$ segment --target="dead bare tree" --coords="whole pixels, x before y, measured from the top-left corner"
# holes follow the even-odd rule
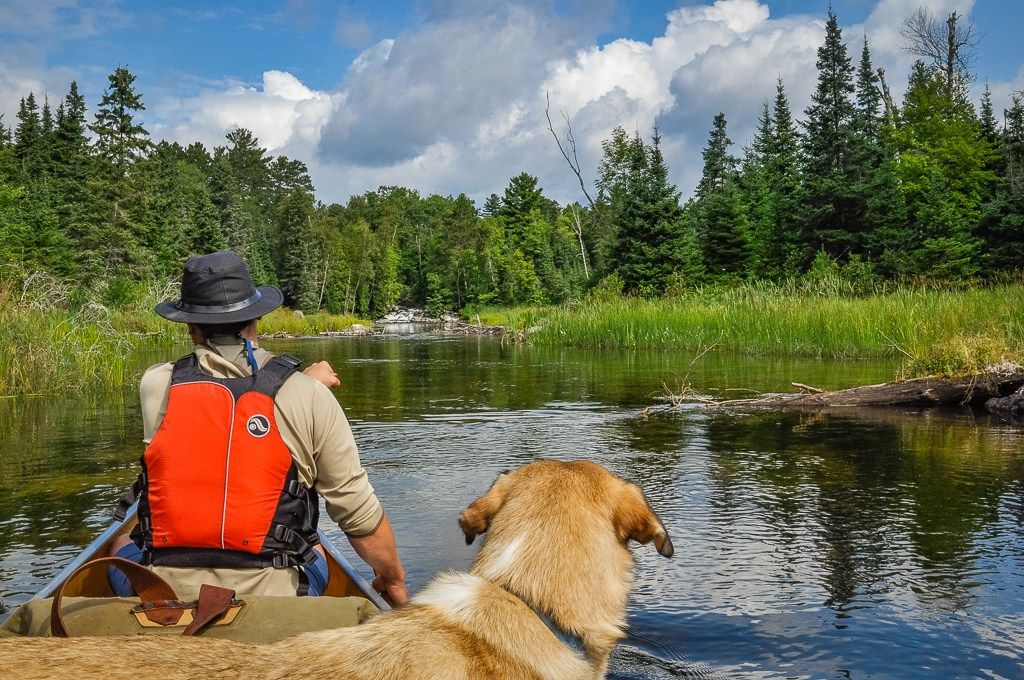
[[[584,180],[580,161],[578,157],[577,145],[569,117],[563,110],[561,114],[565,125],[565,145],[563,145],[561,136],[555,131],[550,112],[550,94],[546,91],[546,100],[545,113],[549,130],[552,135],[561,154],[575,176],[588,203],[594,216],[603,223],[605,223],[604,215],[599,205],[591,195]],[[582,232],[582,222],[578,209],[572,209],[573,227],[578,237],[581,249],[585,276],[589,281],[589,275],[586,254]]]
[[[892,126],[896,125],[896,116],[897,110],[892,95],[885,78],[885,68],[877,68],[877,74],[881,88],[881,95],[885,109],[885,117],[888,124]]]
[[[588,190],[582,175],[581,165],[579,161],[576,142],[568,115],[563,110],[562,115],[566,128],[566,142],[568,150],[563,146],[561,138],[554,129],[550,113],[550,94],[546,91],[546,102],[545,113],[548,124],[548,128],[552,135],[561,154],[577,178],[582,191],[592,209],[598,211],[597,205]]]
[[[571,223],[578,238],[581,251],[581,257],[584,270],[585,279],[589,281],[589,273],[585,247],[582,232],[582,221],[578,204],[574,203],[568,208],[572,219]]]
[[[977,49],[982,37],[972,20],[964,24],[962,15],[955,11],[949,14],[945,22],[941,21],[929,8],[921,6],[905,19],[900,30],[901,35],[904,39],[903,48],[911,53],[930,61],[934,67],[944,74],[948,94],[952,96],[956,90],[958,74],[966,81],[970,76],[970,68],[977,55]]]

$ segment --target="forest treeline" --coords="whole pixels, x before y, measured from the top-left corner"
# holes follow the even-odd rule
[[[834,13],[830,12],[817,62],[818,78],[811,104],[797,120],[780,79],[774,99],[765,102],[754,139],[738,156],[728,136],[726,114],[716,115],[703,156],[703,173],[693,197],[684,202],[670,180],[657,129],[649,137],[617,127],[604,142],[592,200],[563,206],[545,196],[535,176],[522,172],[478,207],[468,196],[422,195],[414,189],[387,186],[330,206],[316,201],[307,168],[300,160],[269,155],[249,129],[235,129],[215,148],[153,140],[139,121],[145,105],[128,68],[116,68],[92,116],[75,82],[60,102],[27,93],[12,124],[0,120],[0,256],[7,281],[44,271],[81,297],[115,305],[136,293],[140,282],[174,278],[188,255],[230,247],[244,255],[258,281],[280,285],[292,307],[376,316],[398,302],[436,309],[563,302],[594,291],[657,296],[703,285],[755,280],[783,281],[824,266],[860,281],[920,279],[944,281],[985,280],[1024,269],[1024,97],[1019,92],[998,118],[987,89],[977,109],[967,94],[971,80],[963,20],[955,14],[943,22],[921,12],[919,29],[941,33],[937,53],[920,50],[901,102],[894,101],[882,70],[873,63],[866,37],[855,64]]]

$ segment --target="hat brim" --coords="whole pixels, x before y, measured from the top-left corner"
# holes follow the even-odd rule
[[[282,292],[274,286],[258,286],[257,290],[261,293],[260,299],[248,307],[230,312],[212,313],[199,313],[182,311],[176,307],[178,301],[165,301],[156,305],[155,310],[160,316],[174,322],[204,324],[223,324],[234,323],[252,320],[262,316],[281,306],[284,300]]]

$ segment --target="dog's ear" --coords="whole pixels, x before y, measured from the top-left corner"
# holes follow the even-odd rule
[[[658,553],[666,557],[671,557],[674,552],[674,546],[661,520],[650,506],[640,488],[633,484],[625,483],[622,488],[613,511],[613,520],[618,538],[624,543],[631,539],[645,545],[653,540]]]
[[[472,544],[476,536],[486,532],[493,517],[505,502],[510,483],[508,470],[499,475],[486,493],[475,500],[460,513],[458,522],[465,536],[466,544]]]

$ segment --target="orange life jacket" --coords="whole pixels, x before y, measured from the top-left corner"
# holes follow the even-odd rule
[[[298,368],[299,361],[289,356],[277,357],[252,376],[224,379],[208,376],[199,369],[194,353],[174,363],[165,416],[142,458],[143,472],[139,480],[139,526],[132,536],[143,546],[146,563],[170,566],[248,568],[255,567],[291,567],[316,559],[312,546],[319,542],[317,534],[318,504],[315,492],[299,483],[294,459],[281,437],[274,416],[274,397],[281,386]]]

